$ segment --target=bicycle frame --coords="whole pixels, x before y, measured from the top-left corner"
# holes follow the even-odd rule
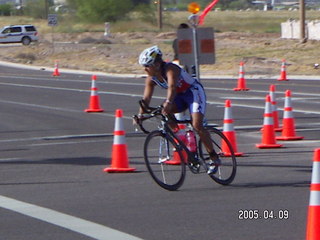
[[[205,162],[211,159],[198,135],[198,140],[196,142],[196,154],[190,151],[186,145],[174,132],[170,126],[171,124],[170,119],[162,113],[162,105],[154,109],[144,105],[140,100],[140,106],[145,110],[146,114],[132,116],[142,131],[147,134],[144,146],[144,151],[145,161],[149,172],[154,180],[162,187],[170,191],[177,190],[183,183],[185,176],[185,165],[188,166],[192,173],[200,173],[201,167],[207,173],[210,166]],[[229,185],[233,180],[236,173],[236,161],[231,143],[221,131],[213,127],[206,127],[210,132],[211,140],[216,148],[219,150],[218,154],[222,160],[222,163],[217,166],[217,174],[210,174],[209,176],[216,182],[223,185]],[[160,122],[156,129],[151,132],[147,131],[143,125],[144,120],[155,118],[160,119]],[[226,143],[228,149],[231,154],[225,155],[221,146],[222,142]],[[190,124],[190,121],[180,121],[175,119],[176,124]],[[173,167],[180,165],[180,167]]]
[[[184,163],[191,163],[195,161],[196,160],[193,153],[190,152],[190,151],[185,144],[185,143],[180,140],[175,134],[169,125],[169,118],[161,113],[162,105],[157,108],[150,108],[146,106],[140,101],[139,103],[142,108],[148,113],[144,115],[143,115],[142,119],[139,119],[143,121],[138,121],[138,117],[137,115],[133,116],[140,128],[144,133],[149,134],[150,132],[146,130],[143,126],[142,122],[148,119],[153,118],[159,116],[161,117],[160,125],[158,125],[158,130],[162,132],[168,138],[178,143],[178,147],[183,149],[178,149],[184,151],[187,153],[187,159],[185,159]],[[183,120],[181,121],[176,119],[174,120],[176,124],[191,124],[190,120]],[[207,170],[203,160],[201,158],[200,162],[202,166],[205,166],[205,170]],[[199,147],[197,141],[196,147],[198,152]],[[191,169],[190,169],[193,173],[195,171]]]

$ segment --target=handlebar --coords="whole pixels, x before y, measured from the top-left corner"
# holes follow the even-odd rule
[[[154,112],[154,113],[158,111],[160,111],[160,114],[163,107],[162,105],[161,105],[157,107],[151,107],[144,101],[146,100],[141,99],[143,100],[139,100],[139,104],[142,109],[145,113],[150,113],[150,114]]]
[[[156,116],[160,116],[162,120],[166,121],[166,116],[162,114],[162,110],[163,106],[161,105],[157,107],[150,107],[144,100],[140,100],[139,103],[140,106],[144,112],[143,114],[134,115],[133,118],[136,123],[143,132],[147,134],[149,133],[143,126],[143,121],[150,119]]]
[[[144,100],[140,100],[139,103],[140,106],[144,112],[143,114],[134,115],[133,118],[134,120],[142,131],[147,134],[149,133],[143,126],[143,121],[150,119],[154,117],[158,116],[162,119],[160,120],[167,122],[169,117],[163,114],[162,113],[163,106],[161,105],[157,107],[150,107]],[[189,120],[178,120],[173,117],[175,122],[178,124],[191,124],[191,121]],[[172,118],[169,119],[173,120]]]

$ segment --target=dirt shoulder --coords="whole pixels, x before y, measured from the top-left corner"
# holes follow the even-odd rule
[[[57,59],[60,68],[65,68],[92,71],[101,71],[107,73],[115,73],[144,74],[143,69],[138,65],[137,60],[140,52],[145,48],[154,45],[159,45],[164,53],[164,58],[169,61],[173,59],[172,42],[176,36],[175,32],[159,33],[144,32],[138,33],[113,33],[111,37],[105,38],[101,32],[96,33],[66,34],[49,34],[40,36],[41,40],[37,43],[29,46],[15,46],[9,45],[1,47],[0,56],[0,60],[5,61],[45,67],[53,67]],[[287,66],[287,73],[297,75],[320,75],[320,70],[315,68],[313,64],[320,63],[319,54],[320,41],[309,41],[303,44],[296,40],[289,40],[281,39],[278,34],[260,34],[238,33],[231,32],[229,33],[215,33],[216,57],[216,65],[201,65],[201,74],[228,75],[237,75],[239,70],[239,64],[242,60],[245,64],[245,70],[246,74],[253,74],[274,75],[279,74],[282,60],[286,58]],[[52,36],[56,44],[52,44]]]

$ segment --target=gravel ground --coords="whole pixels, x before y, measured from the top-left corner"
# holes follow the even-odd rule
[[[172,42],[176,36],[175,32],[157,33],[150,32],[128,33],[115,33],[106,39],[100,31],[94,33],[68,34],[61,34],[57,33],[40,36],[40,42],[27,46],[23,46],[15,44],[1,45],[0,60],[5,61],[45,67],[54,67],[55,61],[59,62],[59,68],[63,68],[111,73],[144,74],[143,69],[138,65],[137,60],[140,52],[145,48],[156,44],[159,45],[164,53],[164,58],[169,61],[173,59]],[[282,60],[286,58],[288,74],[302,75],[319,75],[319,70],[313,65],[320,62],[318,51],[320,45],[320,41],[309,41],[303,44],[296,40],[282,40],[278,34],[254,34],[229,32],[227,33],[215,33],[216,64],[210,65],[201,65],[201,74],[227,75],[232,75],[237,76],[239,71],[239,64],[242,60],[245,64],[245,73],[254,75],[258,74],[267,75],[273,75],[280,74],[281,64]]]

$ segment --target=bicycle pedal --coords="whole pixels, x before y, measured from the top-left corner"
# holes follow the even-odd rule
[[[191,163],[188,163],[189,169],[190,167],[191,172],[196,174],[200,172],[200,164],[199,163],[195,164]]]

